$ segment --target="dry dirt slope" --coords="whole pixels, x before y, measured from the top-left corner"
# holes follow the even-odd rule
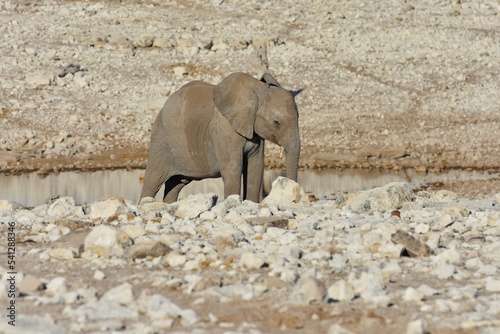
[[[257,75],[260,71],[255,50],[267,44],[270,70],[285,87],[304,90],[298,97],[303,148],[301,165],[312,167],[364,167],[438,169],[450,167],[469,168],[499,168],[500,98],[499,80],[500,38],[498,25],[499,5],[497,1],[324,1],[76,1],[3,1],[0,5],[0,28],[2,53],[0,95],[0,166],[3,171],[70,169],[75,168],[145,167],[151,123],[169,94],[188,81],[198,79],[216,83],[233,71],[244,71]],[[281,166],[277,148],[270,145],[267,155],[267,166]]]

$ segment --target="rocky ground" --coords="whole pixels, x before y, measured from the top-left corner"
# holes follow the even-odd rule
[[[86,205],[78,204],[69,196],[32,208],[23,208],[6,201],[0,201],[1,233],[6,236],[11,224],[15,234],[15,283],[2,260],[0,294],[2,305],[14,299],[17,311],[15,331],[2,316],[1,333],[91,333],[112,332],[135,333],[267,333],[288,332],[315,333],[498,333],[500,329],[500,194],[484,200],[466,200],[449,191],[414,193],[408,183],[393,183],[349,196],[339,196],[313,202],[296,183],[285,178],[278,178],[269,196],[260,204],[243,201],[237,195],[218,202],[214,194],[200,194],[172,204],[165,204],[146,199],[137,206],[118,197]],[[8,297],[10,283],[18,285],[19,295]],[[7,249],[3,243],[0,253],[7,258]]]
[[[302,143],[301,168],[414,168],[421,172],[458,168],[499,171],[500,167],[500,65],[499,5],[497,1],[290,1],[181,1],[8,0],[0,2],[0,134],[0,173],[11,173],[146,167],[151,123],[168,96],[185,83],[198,78],[215,84],[231,72],[242,71],[258,76],[267,63],[259,58],[266,54],[270,72],[287,88],[303,91],[295,98],[299,108]],[[66,197],[28,209],[3,200],[0,205],[2,239],[13,222],[16,234],[16,281],[22,294],[16,296],[18,333],[106,332],[282,332],[495,333],[499,332],[500,254],[499,179],[439,185],[413,194],[404,183],[349,196],[343,194],[308,204],[300,192],[292,199],[275,194],[275,200],[260,205],[233,198],[217,204],[211,195],[199,195],[170,206],[159,203],[136,204],[119,198],[84,205]],[[9,302],[8,269],[2,259],[0,303]],[[266,167],[282,167],[277,146],[267,146]],[[0,255],[8,258],[8,249],[1,242]],[[2,319],[0,332],[13,332]]]

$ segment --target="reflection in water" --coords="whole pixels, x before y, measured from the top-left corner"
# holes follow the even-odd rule
[[[138,202],[142,185],[139,180],[140,175],[144,173],[144,170],[117,170],[113,171],[99,171],[90,173],[68,172],[57,174],[51,174],[46,177],[42,178],[35,173],[8,176],[0,175],[0,198],[30,206],[42,204],[51,196],[56,195],[73,197],[77,203],[94,201],[106,198],[110,196],[118,196]],[[303,171],[299,172],[298,181],[305,190],[313,193],[319,198],[338,192],[354,192],[368,189],[396,181],[408,182],[415,186],[433,182],[450,182],[470,180],[482,180],[499,177],[498,173],[492,175],[482,171],[467,171],[453,170],[446,173],[421,175],[412,170],[394,172],[390,171],[350,169],[350,170]],[[181,199],[192,193],[215,192],[219,197],[223,197],[223,184],[221,178],[193,182],[184,188],[180,195]],[[272,181],[279,175],[285,175],[281,170],[267,170],[264,176],[264,188],[267,193],[270,189]],[[157,199],[161,200],[163,189],[158,194]]]

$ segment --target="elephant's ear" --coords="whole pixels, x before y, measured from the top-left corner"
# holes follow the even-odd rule
[[[264,73],[260,79],[260,81],[261,81],[269,85],[272,85],[277,87],[281,87],[281,86],[275,78],[269,73]]]
[[[214,88],[214,101],[215,105],[219,111],[229,122],[235,131],[246,138],[251,139],[254,134],[254,125],[256,113],[258,106],[258,100],[257,95],[254,89],[255,83],[259,83],[256,79],[249,75],[244,73],[233,73],[226,78]]]

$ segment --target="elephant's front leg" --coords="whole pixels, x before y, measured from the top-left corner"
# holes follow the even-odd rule
[[[260,197],[261,193],[264,170],[264,144],[263,141],[255,151],[249,153],[247,160],[246,167],[243,172],[243,176],[244,198],[257,203],[260,202]]]
[[[232,154],[228,154],[223,157],[221,161],[219,158],[221,176],[223,180],[224,186],[224,197],[226,198],[229,196],[234,194],[241,195],[241,179],[243,164],[243,155],[233,151]]]

